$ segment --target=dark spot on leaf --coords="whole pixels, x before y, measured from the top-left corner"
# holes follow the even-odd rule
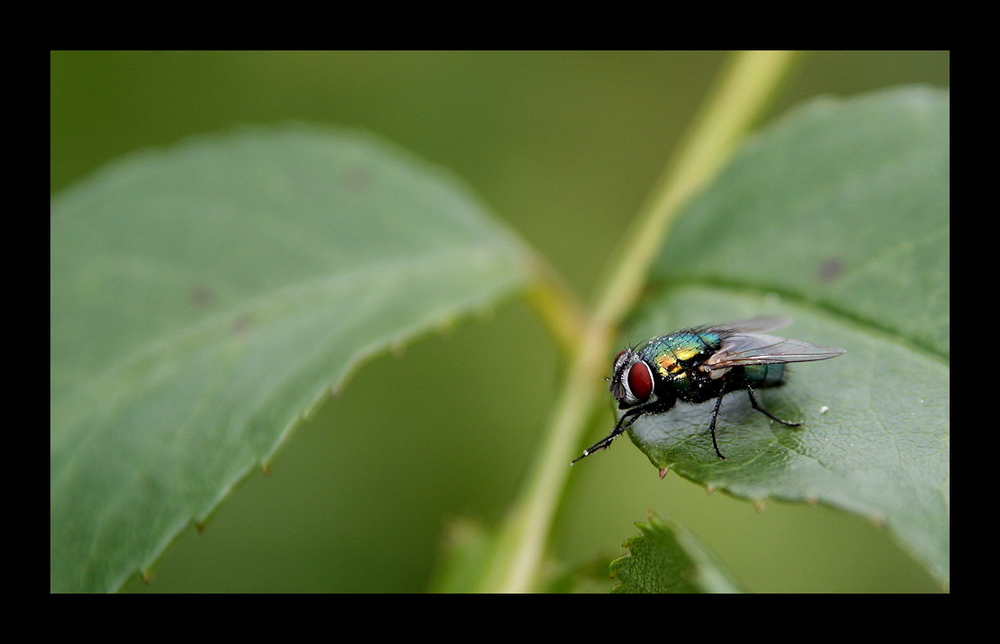
[[[838,257],[829,257],[819,267],[817,271],[817,277],[819,281],[827,283],[833,281],[842,274],[844,269],[843,263]]]
[[[195,286],[189,290],[189,299],[193,307],[200,309],[208,308],[211,305],[214,298],[212,291],[208,287],[202,286]]]
[[[252,326],[252,319],[248,315],[243,315],[235,320],[232,325],[232,331],[234,335],[243,335],[249,332]]]
[[[369,185],[371,181],[371,172],[366,168],[355,168],[346,172],[342,178],[343,185],[349,192],[356,193],[365,190]]]

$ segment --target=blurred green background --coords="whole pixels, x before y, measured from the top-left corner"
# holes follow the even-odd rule
[[[51,186],[54,193],[122,154],[208,132],[226,131],[241,125],[297,121],[358,127],[371,131],[461,176],[503,220],[549,260],[586,299],[727,58],[723,52],[52,52],[51,57]],[[556,393],[561,365],[551,341],[526,305],[516,300],[363,366],[342,393],[296,432],[265,474],[256,472],[224,503],[200,535],[192,527],[165,553],[147,585],[135,577],[127,592],[247,591],[420,592],[428,587],[450,524],[463,517],[496,526],[515,496]],[[663,482],[640,451],[626,442],[575,469],[566,503],[559,515],[550,552],[556,564],[570,565],[616,558],[649,509],[676,519],[702,538],[751,590],[762,592],[937,591],[937,585],[880,530],[860,519],[826,509],[770,503],[763,512],[670,475]],[[904,83],[949,86],[948,52],[810,52],[802,56],[768,117],[818,95],[847,96]],[[588,441],[603,436],[613,416],[609,413],[588,431]],[[611,588],[611,579],[592,588]]]

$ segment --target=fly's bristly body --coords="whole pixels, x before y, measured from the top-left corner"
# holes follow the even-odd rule
[[[666,335],[653,337],[641,345],[623,350],[615,357],[609,390],[623,413],[609,435],[583,452],[573,463],[610,446],[611,442],[643,415],[663,413],[673,408],[677,401],[696,404],[717,398],[709,427],[716,454],[722,460],[726,460],[719,449],[716,437],[716,424],[723,396],[732,391],[747,391],[752,407],[777,422],[790,426],[802,424],[777,418],[758,404],[753,390],[784,384],[786,363],[824,360],[844,354],[844,350],[764,334],[791,324],[790,318],[773,316],[679,330]]]

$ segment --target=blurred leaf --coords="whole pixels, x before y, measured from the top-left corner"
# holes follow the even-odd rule
[[[616,593],[734,593],[743,592],[742,587],[716,558],[699,540],[682,526],[672,521],[665,521],[651,513],[647,523],[636,523],[642,534],[628,540],[624,545],[630,552],[611,563],[611,573],[621,582],[611,590]]]
[[[134,154],[53,200],[51,224],[51,590],[56,591],[113,591],[135,570],[145,571],[186,524],[205,521],[215,507],[252,468],[265,465],[296,424],[363,359],[471,311],[487,307],[527,279],[523,249],[458,182],[437,169],[363,134],[292,126],[189,141],[168,151]]]
[[[435,567],[434,575],[428,591],[436,593],[470,593],[476,586],[489,558],[495,555],[495,536],[479,523],[468,519],[459,519],[451,522],[446,528],[445,539],[438,563]]]
[[[657,468],[672,469],[692,480],[756,502],[767,498],[824,503],[868,517],[888,529],[937,578],[946,584],[949,572],[949,259],[948,255],[949,151],[949,97],[948,92],[911,87],[843,101],[820,100],[788,116],[754,138],[680,220],[656,268],[654,287],[625,338],[631,343],[678,328],[769,314],[792,316],[796,324],[778,334],[848,350],[835,360],[793,366],[786,387],[760,391],[760,404],[779,417],[804,422],[802,428],[783,427],[751,409],[746,396],[727,396],[718,424],[720,448],[729,460],[717,460],[707,430],[714,401],[695,406],[680,404],[671,412],[638,420],[629,435]]]

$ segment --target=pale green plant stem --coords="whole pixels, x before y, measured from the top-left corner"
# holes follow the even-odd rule
[[[481,589],[488,592],[526,592],[534,589],[557,506],[563,494],[570,470],[569,463],[581,441],[581,434],[601,402],[600,391],[618,324],[636,303],[658,249],[663,245],[666,232],[682,205],[714,176],[777,89],[795,54],[788,52],[745,52],[736,54],[707,101],[690,134],[659,181],[616,257],[620,260],[600,291],[597,305],[591,318],[581,320],[579,306],[567,304],[575,301],[551,275],[545,274],[530,299],[556,335],[561,347],[571,347],[567,378],[555,407],[544,443],[536,454],[529,477],[498,538],[496,553],[483,577]]]

